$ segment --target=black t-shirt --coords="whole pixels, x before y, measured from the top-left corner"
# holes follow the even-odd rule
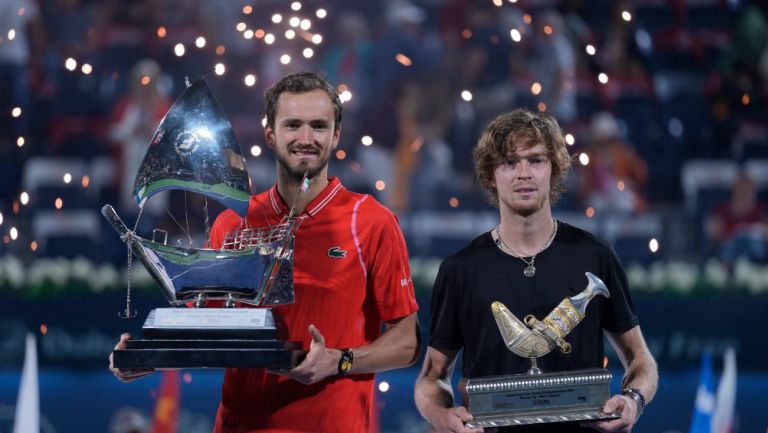
[[[509,374],[524,374],[530,367],[530,361],[511,352],[504,343],[491,311],[491,302],[500,301],[520,320],[530,313],[541,321],[566,297],[571,297],[583,291],[589,284],[584,272],[591,272],[603,281],[611,293],[608,299],[598,295],[588,305],[585,317],[565,339],[573,346],[570,354],[563,354],[556,348],[538,360],[539,367],[546,372],[602,368],[604,355],[603,329],[612,332],[624,332],[639,324],[628,291],[626,275],[615,253],[605,244],[587,232],[559,221],[558,231],[551,245],[535,257],[536,274],[531,278],[525,277],[523,271],[526,265],[521,259],[505,254],[495,245],[489,231],[478,237],[463,249],[443,262],[436,278],[432,299],[432,317],[430,333],[430,347],[454,350],[463,349],[463,377],[476,377]],[[523,432],[522,427],[509,429],[514,432]],[[554,425],[550,425],[548,431],[559,431]]]

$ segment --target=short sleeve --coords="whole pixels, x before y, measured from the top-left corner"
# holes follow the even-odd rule
[[[415,298],[406,243],[396,218],[391,212],[379,204],[374,210],[380,211],[382,215],[374,216],[374,225],[370,233],[371,241],[366,248],[367,252],[366,256],[371,260],[370,270],[367,276],[367,284],[375,299],[376,305],[382,321],[393,320],[407,316],[417,311],[418,307]]]
[[[452,350],[460,350],[463,346],[460,327],[460,310],[461,300],[458,291],[458,287],[453,276],[453,269],[444,261],[440,267],[435,282],[432,294],[431,309],[432,307],[429,345],[436,348]]]
[[[601,327],[610,332],[624,332],[638,325],[639,321],[632,301],[629,292],[628,280],[626,274],[620,261],[613,250],[609,248],[608,270],[606,274],[608,278],[606,282],[611,295],[606,304],[606,310],[602,316]]]

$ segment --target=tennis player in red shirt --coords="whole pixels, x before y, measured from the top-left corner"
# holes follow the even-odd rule
[[[375,372],[413,365],[419,354],[417,310],[405,241],[395,216],[372,197],[347,190],[337,178],[328,178],[328,162],[340,139],[342,108],[337,91],[328,82],[313,73],[299,73],[284,77],[266,92],[266,142],[276,153],[278,182],[269,190],[251,197],[246,221],[228,209],[217,218],[210,235],[213,249],[221,247],[225,234],[246,226],[253,228],[279,224],[295,200],[294,213],[303,219],[296,233],[294,264],[295,303],[273,308],[286,325],[288,340],[300,341],[308,352],[304,360],[293,369],[277,372],[260,369],[227,369],[214,431],[225,433],[264,432],[366,432],[372,430],[371,419]],[[146,371],[120,371],[112,368],[113,373],[122,381],[129,381],[151,373]],[[308,190],[299,194],[301,182],[306,172],[311,180]],[[116,349],[130,337],[125,333]]]

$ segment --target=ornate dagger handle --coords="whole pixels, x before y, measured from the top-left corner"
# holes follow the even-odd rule
[[[501,302],[492,302],[492,311],[504,341],[508,348],[518,355],[530,358],[541,357],[557,346],[563,353],[570,353],[572,347],[565,339],[570,332],[576,327],[585,316],[586,309],[589,303],[595,296],[601,295],[607,298],[611,295],[602,280],[590,272],[585,272],[588,282],[586,288],[580,293],[572,297],[563,299],[541,322],[530,314],[524,318],[525,327]]]

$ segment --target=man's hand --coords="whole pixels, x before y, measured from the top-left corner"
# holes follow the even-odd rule
[[[316,383],[330,376],[336,375],[338,371],[338,363],[341,356],[341,351],[337,349],[330,349],[326,348],[324,338],[320,331],[313,325],[309,325],[309,330],[312,340],[309,351],[303,361],[297,366],[292,369],[286,371],[285,374],[295,380],[307,385]]]
[[[633,399],[623,395],[615,395],[606,402],[603,408],[603,412],[607,414],[617,412],[621,413],[621,418],[611,420],[596,422],[584,423],[583,425],[593,428],[604,433],[629,433],[637,420],[637,407],[636,403]]]
[[[432,424],[437,433],[482,433],[484,429],[480,428],[472,429],[466,427],[465,424],[473,419],[473,417],[466,408],[461,406],[440,410],[436,417],[432,420]]]
[[[127,383],[149,375],[153,373],[155,369],[145,369],[121,370],[114,367],[113,362],[113,355],[110,351],[109,360],[109,368],[116,378],[122,382]],[[123,333],[120,338],[120,340],[113,349],[118,350],[124,349],[128,346],[126,342],[132,337],[129,333]]]

